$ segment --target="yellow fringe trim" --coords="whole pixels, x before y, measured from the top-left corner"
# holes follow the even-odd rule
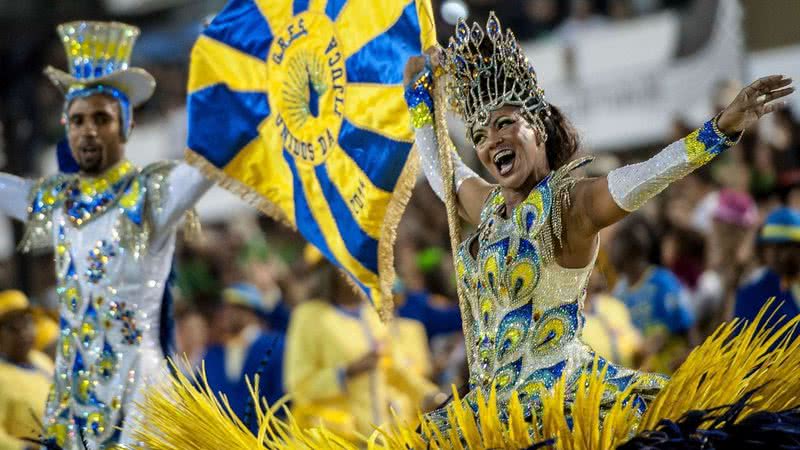
[[[653,429],[661,419],[675,420],[692,409],[705,409],[733,403],[748,391],[760,388],[740,417],[744,417],[756,410],[778,411],[800,405],[800,339],[789,341],[793,331],[800,322],[800,316],[796,316],[776,329],[758,329],[758,325],[772,319],[775,313],[774,298],[768,301],[753,321],[734,337],[734,330],[743,323],[739,319],[722,325],[700,346],[693,350],[687,359],[673,375],[670,381],[649,407],[642,421],[642,429]],[[773,351],[769,351],[773,345],[777,346]]]
[[[393,194],[387,207],[380,233],[378,252],[378,265],[380,289],[382,297],[382,301],[378,313],[382,320],[387,321],[394,315],[393,285],[395,277],[394,260],[394,246],[397,234],[397,229],[411,196],[416,182],[419,169],[419,160],[417,153],[416,146],[413,146],[408,156],[407,161],[398,180]]]
[[[455,395],[447,411],[450,429],[443,433],[427,418],[420,416],[420,435],[414,425],[395,421],[378,429],[361,443],[350,442],[323,428],[301,428],[288,411],[286,419],[278,419],[273,415],[278,408],[283,408],[284,399],[271,407],[256,401],[255,413],[260,425],[258,436],[254,436],[231,411],[227,401],[213,397],[204,376],[189,378],[181,374],[171,382],[146,391],[142,409],[146,413],[138,427],[137,438],[152,450],[207,449],[253,450],[258,449],[342,449],[401,450],[424,448],[440,450],[487,449],[521,449],[548,439],[556,439],[555,448],[569,450],[609,449],[618,446],[638,432],[654,428],[661,419],[677,419],[691,409],[706,409],[733,403],[749,390],[760,388],[740,419],[755,411],[777,411],[800,406],[800,378],[796,375],[800,362],[800,340],[790,341],[787,336],[800,322],[799,315],[775,330],[759,330],[773,303],[771,299],[752,323],[747,325],[734,337],[733,332],[742,322],[738,320],[720,326],[717,331],[692,353],[649,407],[641,421],[632,401],[623,402],[636,387],[631,385],[602,416],[600,410],[606,368],[581,375],[571,408],[572,428],[568,427],[565,409],[566,388],[563,377],[542,400],[542,415],[534,420],[541,426],[532,428],[525,420],[522,406],[515,393],[510,399],[507,421],[500,420],[494,388],[487,400],[478,392],[478,416]],[[258,393],[250,386],[251,396],[258,399]]]
[[[396,237],[396,231],[410,197],[417,178],[418,162],[415,148],[412,148],[399,178],[383,219],[378,246],[378,265],[379,287],[381,298],[379,304],[374,305],[382,320],[387,321],[393,316],[393,296],[392,289],[395,275],[394,266],[394,245]],[[248,204],[293,230],[298,230],[282,210],[253,188],[232,177],[212,164],[201,155],[190,149],[186,149],[184,159],[190,164],[197,168],[207,177],[220,186],[243,199]],[[367,301],[372,301],[348,276],[343,274],[355,292]]]

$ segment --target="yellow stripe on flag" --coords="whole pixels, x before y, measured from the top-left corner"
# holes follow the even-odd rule
[[[407,142],[413,142],[413,133],[411,129],[409,113],[404,98],[404,88],[400,85],[387,85],[367,83],[349,83],[345,89],[345,117],[357,127],[368,130],[393,140]]]
[[[325,163],[330,180],[338,189],[361,229],[374,239],[379,240],[381,236],[381,230],[387,207],[393,194],[376,187],[355,162],[348,156],[344,150],[337,146],[330,154]]]
[[[324,13],[327,5],[327,0],[310,0],[308,8],[308,11],[315,12]]]
[[[267,92],[267,67],[265,62],[241,51],[201,34],[192,50],[191,57],[191,68],[188,83],[188,92],[191,93],[216,84],[222,83],[228,86],[233,90],[259,92]]]
[[[348,0],[338,16],[335,24],[341,43],[343,57],[347,58],[360,49],[370,41],[390,28],[396,23],[405,8],[410,3],[407,1]],[[398,60],[397,64],[405,64]]]
[[[283,29],[293,17],[293,2],[284,0],[255,0],[255,2],[268,24],[273,36],[277,36],[283,32]]]
[[[304,189],[305,196],[310,210],[321,231],[329,250],[342,266],[352,274],[361,282],[368,286],[378,286],[378,276],[364,267],[357,259],[352,256],[345,244],[315,173],[314,166],[307,164],[297,164],[296,168]]]
[[[437,44],[436,37],[435,22],[432,7],[430,0],[415,0],[420,28],[420,39],[422,50],[426,50],[432,46]]]
[[[265,197],[281,210],[290,224],[295,225],[293,189],[293,180],[290,168],[283,156],[282,152],[281,133],[275,123],[273,116],[268,116],[259,127],[260,135],[252,141],[238,153],[234,159],[224,167],[223,171],[230,177],[249,186]]]

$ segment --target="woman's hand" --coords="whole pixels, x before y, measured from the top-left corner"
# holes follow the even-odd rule
[[[441,48],[437,46],[432,46],[425,51],[425,54],[411,57],[408,60],[404,69],[403,83],[405,87],[418,76],[417,75],[425,69],[426,59],[426,54],[428,59],[430,59],[430,63],[433,68],[439,67],[441,59]]]
[[[736,135],[757,122],[759,118],[778,109],[783,104],[774,100],[784,97],[794,92],[794,87],[790,86],[793,80],[778,74],[758,79],[742,90],[732,102],[722,111],[717,122],[718,129],[730,137]]]

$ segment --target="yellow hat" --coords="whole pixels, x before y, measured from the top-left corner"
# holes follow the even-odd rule
[[[307,244],[304,249],[303,254],[304,261],[310,266],[314,266],[318,264],[322,260],[324,256],[317,248],[310,244]]]
[[[58,337],[59,331],[58,323],[44,310],[36,307],[33,311],[33,317],[36,334],[34,345],[35,350],[43,351],[46,349],[56,341]]]
[[[19,310],[23,310],[29,308],[29,302],[27,296],[19,290],[6,290],[4,291],[0,291],[0,316],[4,315],[7,313]]]

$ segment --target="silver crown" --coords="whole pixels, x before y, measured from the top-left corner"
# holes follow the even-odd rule
[[[547,104],[544,98],[544,92],[538,85],[535,71],[519,45],[513,33],[510,29],[503,32],[499,21],[494,12],[490,12],[485,28],[474,22],[471,29],[463,19],[459,19],[456,26],[455,33],[444,52],[445,59],[444,68],[449,77],[445,87],[450,105],[465,121],[468,129],[476,124],[487,125],[491,112],[505,105],[520,106],[524,117],[532,124],[542,124],[538,113],[546,108]]]

